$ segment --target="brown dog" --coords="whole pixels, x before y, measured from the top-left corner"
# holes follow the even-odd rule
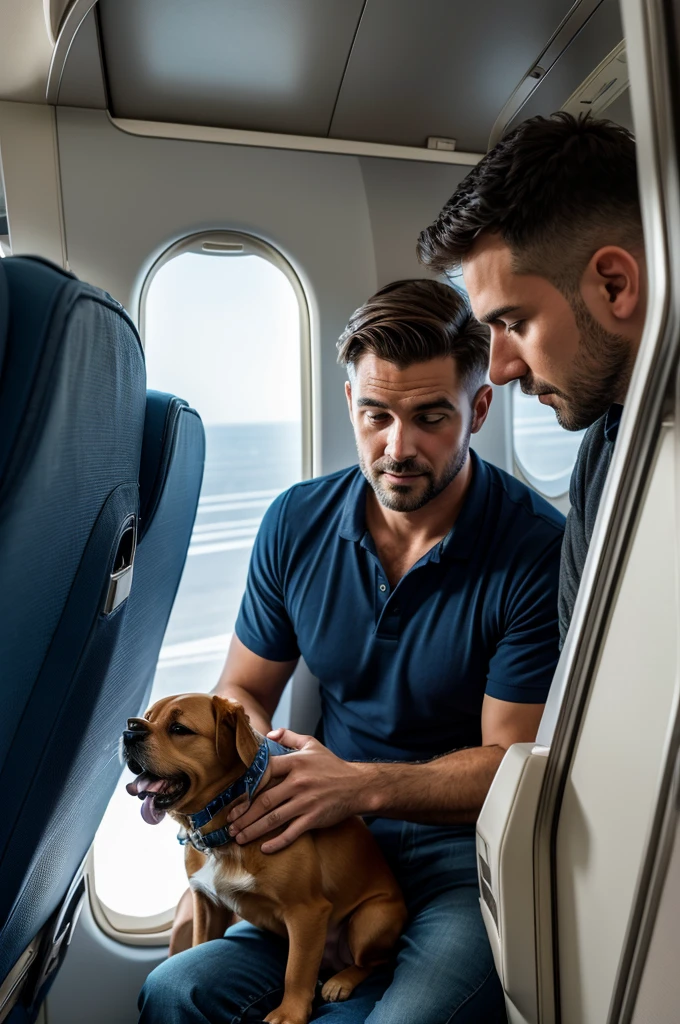
[[[143,719],[130,719],[124,737],[124,752],[128,765],[139,777],[126,788],[143,800],[142,815],[150,824],[160,821],[166,811],[182,826],[181,839],[185,844],[185,862],[194,901],[193,946],[222,935],[233,911],[256,926],[289,938],[289,948],[283,1002],[264,1019],[271,1024],[307,1024],[327,936],[344,928],[351,962],[326,982],[321,992],[325,1000],[345,1000],[374,967],[387,961],[406,922],[406,910],[400,890],[371,833],[357,816],[335,826],[306,832],[285,849],[270,855],[261,854],[258,842],[240,846],[227,838],[227,816],[236,803],[264,790],[270,783],[267,742],[253,730],[241,704],[214,695],[184,695],[161,699],[148,710]],[[219,840],[219,844],[203,853],[201,847]]]

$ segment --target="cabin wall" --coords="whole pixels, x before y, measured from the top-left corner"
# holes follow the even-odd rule
[[[68,264],[76,274],[108,290],[136,316],[142,283],[155,259],[173,242],[195,231],[222,229],[245,231],[263,238],[282,252],[300,275],[310,307],[314,366],[316,473],[329,473],[355,461],[355,450],[343,394],[344,372],[336,363],[335,343],[352,311],[379,287],[398,277],[426,276],[414,255],[418,233],[434,219],[468,167],[142,137],[128,134],[115,127],[105,112],[59,107],[57,121]],[[503,392],[498,392],[489,422],[474,443],[481,456],[510,469]]]

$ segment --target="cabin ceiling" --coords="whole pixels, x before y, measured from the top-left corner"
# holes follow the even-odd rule
[[[431,134],[456,138],[459,151],[485,152],[492,124],[510,93],[535,60],[572,5],[573,0],[481,0],[471,3],[460,0],[193,0],[100,0],[98,11],[110,112],[118,117],[421,146]]]
[[[456,138],[458,151],[484,153],[495,120],[567,14],[576,32],[536,84],[523,106],[510,112],[510,125],[536,112],[547,114],[558,108],[622,37],[618,0],[329,0],[98,0],[0,0],[0,99],[105,109],[117,117],[421,147],[431,135]],[[629,124],[630,108],[624,96],[607,113]],[[50,63],[60,26],[62,30],[52,73]],[[77,15],[89,11],[79,27]]]

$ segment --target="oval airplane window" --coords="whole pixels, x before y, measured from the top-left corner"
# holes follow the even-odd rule
[[[243,235],[219,233],[197,236],[172,248],[154,267],[144,288],[141,321],[146,354],[148,387],[183,397],[201,414],[206,434],[206,464],[198,509],[184,572],[160,653],[150,702],[175,692],[210,691],[218,681],[244,589],[250,553],[260,521],[275,495],[310,473],[309,330],[308,311],[297,276],[279,254],[263,243]],[[125,771],[97,834],[94,849],[94,874],[103,912],[112,911],[111,920],[125,918],[147,919],[169,911],[186,887],[182,849],[176,840],[177,824],[169,817],[153,828],[143,822],[136,803],[124,792],[131,773]]]
[[[581,441],[585,431],[567,431],[558,424],[553,408],[540,403],[536,396],[524,395],[516,382],[512,388],[513,444],[515,458],[520,470],[530,484],[547,497],[555,498],[566,493]]]

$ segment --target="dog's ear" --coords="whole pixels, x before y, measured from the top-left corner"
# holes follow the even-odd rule
[[[233,749],[235,745],[239,759],[247,766],[251,766],[259,748],[259,743],[252,729],[247,715],[242,705],[236,701],[228,699],[216,695],[212,698],[216,724],[215,742],[218,757],[222,763],[229,767],[233,766]]]

